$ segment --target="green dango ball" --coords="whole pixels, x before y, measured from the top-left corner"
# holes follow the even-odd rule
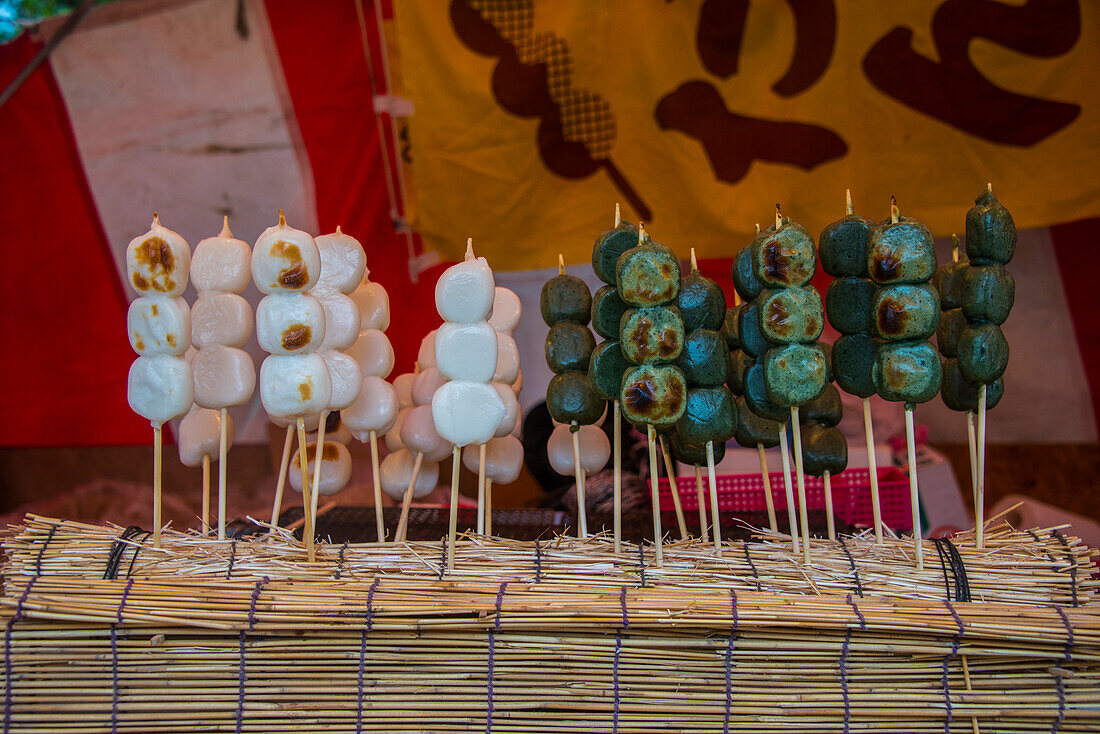
[[[657,430],[663,431],[671,429],[682,416],[686,406],[687,384],[682,372],[676,366],[647,364],[632,368],[624,375],[621,392],[621,405],[624,417],[635,426],[644,427],[651,424]]]
[[[977,412],[979,408],[981,385],[970,382],[963,375],[955,358],[944,361],[943,368],[943,378],[941,390],[941,396],[945,405],[952,410],[962,412]],[[991,409],[998,404],[1004,393],[1004,383],[1003,378],[998,378],[986,387],[987,410]]]
[[[744,304],[738,304],[740,305],[728,307],[725,311],[723,322],[720,331],[730,350],[740,349],[740,341],[738,333],[737,320],[737,316]]]
[[[591,307],[591,294],[587,285],[582,279],[566,274],[559,274],[545,283],[542,288],[540,296],[540,310],[545,323],[550,327],[564,321],[585,325],[589,322]]]
[[[616,288],[611,285],[605,285],[598,289],[592,298],[591,311],[591,319],[593,328],[599,336],[605,339],[619,339],[621,318],[628,308],[619,296]]]
[[[846,392],[861,398],[869,398],[877,393],[873,379],[873,372],[878,350],[878,342],[864,333],[840,336],[833,344],[831,355],[832,375],[838,386]]]
[[[674,362],[681,354],[685,339],[683,322],[676,307],[649,307],[627,310],[621,319],[620,330],[623,353],[627,359],[636,364],[653,364]]]
[[[756,299],[764,286],[756,277],[753,271],[753,266],[751,244],[743,248],[735,255],[732,268],[732,279],[735,290],[744,302],[750,302]]]
[[[588,377],[596,391],[606,400],[619,400],[621,392],[622,381],[626,371],[633,366],[623,354],[620,341],[610,340],[600,343],[593,351],[588,366]]]
[[[756,305],[760,322],[760,331],[765,340],[772,344],[782,344],[803,343],[816,341],[822,332],[825,320],[824,306],[819,292],[812,286],[794,286],[785,288],[764,290],[760,295]]]
[[[851,214],[826,226],[821,233],[818,242],[818,254],[822,267],[826,273],[838,278],[853,277],[867,278],[867,266],[869,239],[873,224],[871,220]]]
[[[716,386],[690,389],[687,396],[684,413],[676,425],[676,433],[689,443],[705,445],[708,441],[724,443],[733,436],[737,421],[736,407],[731,392],[724,386]]]
[[[726,342],[718,331],[703,329],[697,329],[689,334],[684,343],[683,348],[677,362],[690,386],[721,386],[727,381],[729,374],[729,352]]]
[[[975,201],[975,206],[968,211],[966,217],[966,249],[969,259],[973,262],[991,262],[1007,264],[1013,257],[1017,241],[1017,232],[1012,216],[1006,208],[1001,205],[992,191],[987,189],[981,192]]]
[[[938,267],[933,282],[939,296],[942,309],[946,310],[962,308],[962,302],[963,280],[966,272],[970,266],[965,262],[951,262]]]
[[[1009,357],[1009,345],[999,325],[986,323],[967,326],[960,338],[958,349],[958,365],[964,377],[972,383],[988,385],[1003,375],[1007,368]]]
[[[765,288],[782,288],[806,285],[816,272],[817,258],[813,237],[806,229],[785,217],[778,230],[773,226],[759,233],[751,245],[753,273]]]
[[[748,448],[756,448],[759,444],[766,448],[770,448],[780,445],[780,432],[784,429],[781,423],[760,416],[750,409],[743,397],[739,397],[735,400],[738,421],[734,433],[734,438],[739,445]]]
[[[939,325],[941,311],[937,293],[930,284],[896,284],[883,287],[878,290],[872,302],[872,310],[874,317],[875,332],[878,337],[888,341],[923,340],[935,333]]]
[[[835,385],[830,382],[818,398],[807,403],[800,408],[801,415],[806,423],[816,423],[828,427],[835,427],[841,421],[843,414],[842,400],[839,391]]]
[[[847,466],[848,460],[847,441],[838,429],[817,424],[805,424],[800,427],[800,432],[803,460],[803,469],[806,475],[821,477],[827,471],[833,476],[842,472]]]
[[[721,328],[726,313],[726,302],[721,287],[713,280],[702,275],[694,268],[683,280],[677,300],[677,304],[683,320],[685,331],[691,332],[697,329],[717,330]]]
[[[587,369],[590,357],[595,346],[594,337],[586,326],[571,322],[561,322],[551,327],[545,341],[545,353],[547,364],[555,374],[559,374],[572,371],[583,371]]]
[[[696,444],[688,442],[681,437],[678,430],[674,430],[671,435],[671,448],[674,458],[681,463],[694,466],[708,466],[708,461],[706,444]],[[712,457],[715,464],[721,461],[724,457],[726,445],[724,441],[712,444]]]
[[[940,324],[937,330],[937,344],[940,352],[944,357],[953,358],[958,356],[959,343],[963,333],[969,324],[961,309],[955,308],[942,312]]]
[[[769,399],[775,404],[787,407],[802,405],[818,398],[825,389],[828,379],[828,358],[823,348],[815,343],[810,344],[790,344],[774,347],[766,352],[762,360],[765,386]]]
[[[967,268],[963,279],[961,305],[962,310],[969,322],[988,322],[999,325],[1006,322],[1014,302],[1015,288],[1013,276],[1006,271],[1002,264],[974,265]]]
[[[602,233],[596,240],[593,248],[592,261],[593,271],[601,281],[613,285],[616,281],[616,266],[618,259],[623,253],[639,244],[639,232],[637,226],[622,221],[619,225]]]
[[[757,303],[746,303],[738,314],[738,332],[741,349],[750,355],[756,357],[763,355],[771,346],[761,331]]]
[[[730,369],[727,384],[731,391],[736,395],[742,395],[744,392],[744,386],[745,378],[749,368],[757,361],[750,355],[741,350],[734,350],[730,352]]]
[[[876,390],[881,397],[888,401],[912,404],[922,403],[932,399],[939,391],[942,375],[942,367],[936,350],[929,341],[886,342],[880,346],[875,362],[873,377]]]
[[[828,286],[825,296],[825,307],[829,322],[836,330],[843,334],[870,333],[873,327],[872,304],[877,288],[873,281],[862,277],[839,277]]]
[[[551,379],[547,389],[547,407],[553,419],[561,423],[570,424],[575,422],[581,425],[590,425],[599,420],[605,409],[605,403],[588,378],[586,372],[572,371],[556,375]]]
[[[763,360],[758,360],[751,365],[745,373],[743,385],[744,389],[743,396],[750,410],[758,416],[783,423],[789,420],[790,412],[788,407],[777,404],[769,397],[765,382]]]
[[[868,262],[868,269],[871,279],[880,284],[906,284],[927,283],[936,272],[936,257],[933,238],[927,227],[915,219],[901,217],[897,223],[892,223],[888,220],[877,225],[871,235]]]
[[[629,306],[638,308],[657,306],[672,303],[679,294],[681,279],[680,263],[671,249],[662,244],[650,241],[629,249],[618,258],[616,269],[616,284],[620,297]]]

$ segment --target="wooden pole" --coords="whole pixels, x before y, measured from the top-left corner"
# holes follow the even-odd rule
[[[577,500],[578,536],[582,538],[587,537],[586,503],[584,481],[584,476],[580,461],[579,428],[575,421],[571,427]]]
[[[871,495],[876,543],[881,544],[883,540],[883,524],[882,520],[876,455],[871,410],[869,398],[863,398],[862,402],[865,432],[868,455],[868,467],[871,490]]]
[[[218,540],[224,540],[227,509],[227,484],[228,420],[228,412],[226,408],[221,408],[220,413],[219,457],[218,478]]]
[[[459,489],[459,479],[461,464],[461,449],[456,445],[453,450],[452,459],[453,463],[452,467],[448,537],[447,554],[447,570],[453,570],[454,566],[455,548],[457,529],[457,516]]]
[[[695,480],[696,498],[700,527],[700,539],[706,539],[708,535],[706,505],[706,501],[704,494],[702,474],[702,470],[701,466],[697,464],[694,468],[695,472]]]
[[[658,487],[658,466],[656,454],[656,432],[652,425],[647,425],[647,432],[651,494],[653,528],[655,549],[656,565],[661,566],[663,563],[661,514]]]
[[[775,510],[774,501],[766,457],[766,452],[763,444],[758,443],[757,446],[759,461],[763,483],[765,500],[770,530],[773,532],[778,532],[777,520]]]
[[[924,566],[923,559],[923,549],[921,539],[921,529],[915,446],[914,411],[912,405],[906,405],[905,410],[906,440],[907,444],[909,481],[912,510],[913,533],[917,570],[923,570]]]
[[[484,534],[486,525],[486,479],[485,472],[486,444],[481,444],[479,448],[478,487],[477,533]]]
[[[304,418],[300,416],[296,421],[298,441],[298,458],[303,494],[303,514],[305,522],[303,528],[304,539],[306,544],[308,561],[312,562],[315,558],[315,530],[309,491],[308,456]]]
[[[408,519],[414,487],[422,464],[423,456],[422,452],[417,452],[414,462],[409,485],[402,499],[402,506],[397,529],[395,536],[395,542],[399,543],[407,541],[407,525]]]
[[[492,535],[492,485],[493,483],[491,478],[486,478],[485,503],[485,535]]]
[[[984,526],[985,522],[984,513],[985,464],[986,442],[987,392],[987,386],[982,384],[979,395],[979,406],[977,421],[977,445],[978,467],[977,496],[976,505],[978,512],[975,525],[976,529],[976,544],[979,549],[984,547]]]
[[[209,454],[205,454],[202,459],[202,493],[201,530],[204,535],[209,532],[210,498],[210,458]]]
[[[310,505],[312,515],[316,521],[319,493],[318,489],[320,483],[321,465],[323,454],[324,439],[326,432],[327,417],[330,411],[325,410],[320,413],[314,459],[314,470],[313,479],[310,490]]]
[[[161,547],[162,487],[162,426],[154,426],[154,440],[153,445],[154,457],[153,506],[153,525],[154,547],[158,549]]]
[[[797,517],[794,499],[794,491],[791,478],[791,472],[790,459],[786,431],[789,424],[785,424],[779,433],[786,503],[789,519],[789,526],[793,552],[798,553],[801,547],[797,524]]]
[[[721,557],[722,553],[721,528],[720,512],[718,498],[713,447],[713,442],[707,441],[708,477],[712,519],[712,535],[716,556]]]
[[[382,494],[380,478],[380,470],[377,435],[373,429],[369,434],[372,467],[374,496],[376,520],[377,542],[381,543],[385,542],[385,535],[386,537],[382,503]]]
[[[621,522],[622,516],[621,493],[621,415],[620,404],[618,400],[613,400],[613,437],[614,441],[613,452],[613,522],[614,550],[616,554],[621,553]]]
[[[832,541],[836,541],[836,532],[833,508],[833,502],[831,480],[831,472],[827,470],[823,472],[824,495],[828,538]]]
[[[982,514],[978,504],[978,468],[977,443],[975,417],[975,412],[968,410],[966,414],[967,422],[968,444],[969,454],[972,497],[972,509],[976,531],[979,516]]]
[[[687,539],[689,536],[684,515],[671,453],[668,450],[667,443],[663,435],[658,435],[658,441],[660,446],[667,477],[669,481],[670,491],[681,539]]]
[[[807,566],[811,564],[808,519],[808,511],[805,488],[805,477],[803,467],[803,461],[798,406],[791,406],[791,420],[798,495],[803,548],[803,560]]]
[[[292,423],[287,426],[280,466],[270,525],[277,528],[281,510],[281,506],[293,441],[295,433],[295,424]]]

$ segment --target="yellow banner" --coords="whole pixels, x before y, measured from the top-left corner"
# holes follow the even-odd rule
[[[1100,5],[1071,1],[899,3],[811,0],[795,3],[700,0],[451,0],[395,3],[394,27],[401,72],[398,91],[413,103],[408,156],[414,201],[412,226],[446,258],[459,259],[468,236],[497,269],[552,267],[561,251],[571,263],[588,259],[594,237],[612,224],[614,203],[622,202],[626,219],[645,219],[654,237],[685,255],[694,246],[700,257],[728,257],[751,238],[754,222],[768,223],[776,205],[815,232],[844,214],[844,188],[851,188],[857,212],[879,220],[888,215],[890,195],[896,196],[903,213],[923,220],[939,237],[964,230],[964,214],[988,181],[1023,229],[1100,215],[1100,96],[1095,71],[1100,68]]]

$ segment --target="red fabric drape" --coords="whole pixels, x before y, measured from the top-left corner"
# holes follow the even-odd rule
[[[1097,306],[1094,273],[1088,263],[1100,245],[1100,219],[1095,218],[1053,226],[1050,230],[1053,246],[1056,254],[1066,296],[1089,386],[1094,415],[1100,429],[1100,321],[1096,317]]]

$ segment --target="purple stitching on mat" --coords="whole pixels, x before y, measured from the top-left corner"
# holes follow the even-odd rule
[[[762,592],[762,586],[756,566],[751,558],[747,544],[743,539],[742,542],[742,548],[745,559],[751,570],[755,580],[756,588],[758,592]]]
[[[248,629],[239,632],[239,661],[238,684],[238,702],[235,715],[235,734],[242,734],[245,695],[245,684],[247,679],[246,668],[246,637],[248,633],[253,631],[256,623],[256,608],[261,591],[266,584],[270,582],[270,577],[264,576],[257,581],[251,594],[250,605],[248,616]]]
[[[123,611],[135,580],[131,577],[127,582],[122,594],[116,614],[116,618],[119,625],[123,624]]]
[[[944,728],[945,734],[949,734],[950,726],[953,722],[953,707],[951,699],[949,680],[949,669],[950,663],[958,654],[960,648],[961,640],[965,634],[965,629],[961,618],[956,611],[950,601],[945,599],[943,603],[953,618],[959,631],[954,635],[952,646],[949,653],[943,658],[941,683],[943,689],[945,704],[945,713]]]
[[[621,588],[620,595],[620,604],[622,616],[623,628],[628,630],[630,626],[626,602],[627,589],[625,586]]]
[[[380,578],[376,577],[373,581],[368,593],[367,601],[366,630],[371,632],[373,625],[373,596],[380,583]]]
[[[12,639],[13,627],[16,623],[22,620],[24,616],[24,604],[39,576],[31,576],[17,602],[14,614],[6,625],[4,646],[5,652],[5,698],[3,722],[3,734],[9,734],[11,721],[13,701]]]
[[[362,720],[364,696],[364,678],[367,632],[372,630],[373,624],[373,596],[380,583],[380,577],[375,577],[369,590],[367,600],[366,629],[361,632],[360,650],[358,663],[357,682],[356,734],[362,734]]]
[[[508,582],[504,582],[500,584],[496,598],[495,605],[495,631],[500,632],[501,614],[501,609],[504,596]]]
[[[727,642],[724,661],[725,683],[725,708],[723,724],[723,734],[728,734],[732,703],[732,661],[733,645],[738,633],[739,619],[736,591],[730,588],[732,624],[731,632]]]
[[[847,676],[847,659],[850,651],[851,629],[846,629],[839,660],[839,673],[843,704],[844,711],[843,716],[843,730],[844,734],[848,734],[850,730],[851,714],[850,708],[851,706]]]
[[[645,572],[645,565],[644,548],[642,543],[639,543],[638,547],[639,561],[639,572],[641,587],[643,588],[647,587],[647,582]]]
[[[54,537],[59,526],[53,524],[46,538],[37,555],[36,562],[36,569],[35,576],[37,577],[42,575],[42,563],[45,550]]]
[[[500,631],[503,598],[508,584],[505,582],[500,584],[495,603],[495,619],[494,628],[489,631],[488,665],[487,670],[487,695],[486,728],[487,734],[492,731],[492,720],[495,708],[493,694],[495,639],[495,633]]]
[[[612,734],[617,734],[619,721],[620,699],[619,668],[622,644],[621,637],[621,631],[616,631],[616,642],[613,660],[613,709]]]
[[[535,539],[535,583],[541,583],[541,551],[539,539]]]
[[[866,631],[867,629],[866,619],[849,593],[845,596],[847,602],[852,608],[859,621],[861,631]]]
[[[123,624],[123,611],[134,582],[134,578],[129,578],[121,596],[119,605],[116,612],[117,625],[111,626],[110,636],[112,663],[112,698],[111,733],[116,734],[117,729],[120,698],[119,681],[119,665],[117,645],[117,626]]]
[[[231,579],[235,564],[238,538],[234,537],[231,543],[231,551],[226,573],[226,579]]]
[[[1065,690],[1065,683],[1062,675],[1056,675],[1055,682],[1058,699],[1058,714],[1051,728],[1052,734],[1058,734],[1061,726],[1064,721],[1067,701]],[[1063,657],[1060,664],[1065,665],[1072,662],[1072,647],[1074,643],[1074,632],[1067,616],[1061,607],[1055,606],[1055,610],[1058,614],[1067,632],[1067,637]]]

